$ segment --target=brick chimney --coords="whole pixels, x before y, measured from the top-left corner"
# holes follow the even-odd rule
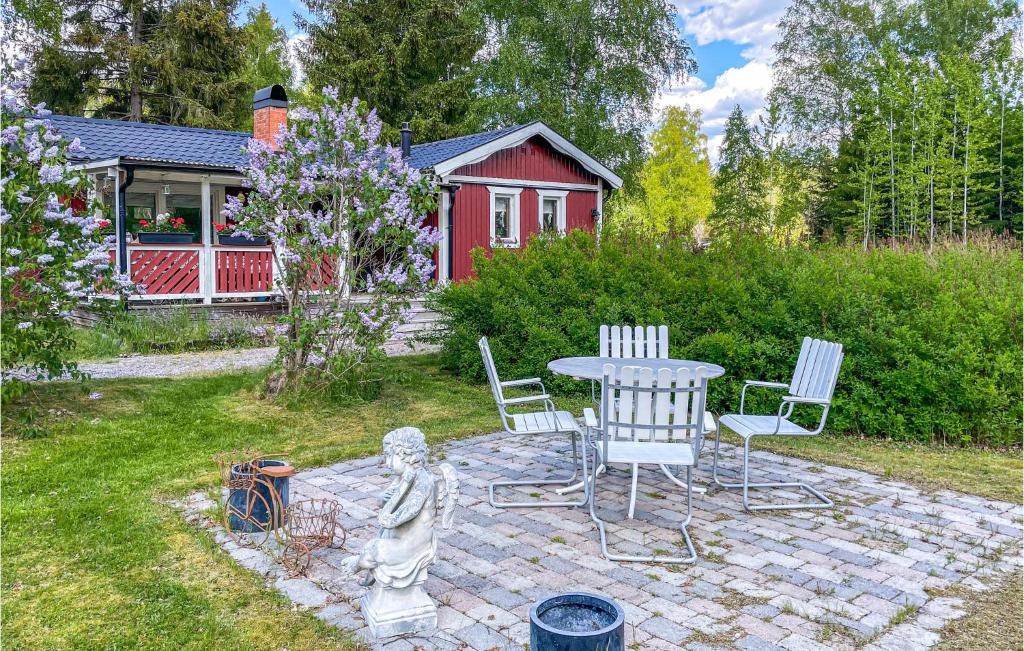
[[[253,137],[276,147],[276,136],[287,125],[288,99],[285,89],[277,84],[257,90],[254,95],[253,104]]]

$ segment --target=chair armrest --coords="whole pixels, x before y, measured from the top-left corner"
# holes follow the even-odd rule
[[[527,385],[534,384],[542,384],[542,379],[534,377],[536,378],[529,378],[517,380],[508,381],[504,381],[499,384],[504,387],[511,387]]]
[[[818,405],[829,405],[831,400],[821,399],[807,398],[796,396],[786,396],[781,399],[785,403],[815,404]]]
[[[594,410],[588,407],[583,410],[584,423],[586,427],[594,428],[598,428],[599,424]]]
[[[747,380],[745,383],[746,386],[762,387],[769,388],[774,388],[781,389],[790,387],[788,383],[775,382],[761,381],[751,380]]]
[[[549,394],[539,394],[537,395],[513,398],[504,399],[504,405],[516,405],[540,401],[546,401],[550,399]]]
[[[741,392],[740,415],[745,415],[745,395],[748,388],[752,387],[778,389],[777,390],[787,389],[789,385],[784,383],[750,380],[746,380]]]

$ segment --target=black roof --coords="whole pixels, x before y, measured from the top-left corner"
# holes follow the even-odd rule
[[[115,120],[53,115],[48,118],[69,141],[78,137],[84,150],[73,157],[77,163],[117,158],[133,161],[183,165],[181,166],[236,169],[247,164],[241,149],[251,137],[250,133],[143,123]],[[523,124],[475,134],[411,146],[410,165],[420,169],[428,168],[528,126]]]
[[[53,115],[47,119],[69,140],[79,139],[84,150],[74,156],[74,161],[85,162],[115,158],[144,162],[181,164],[185,166],[235,169],[247,163],[241,149],[251,137],[251,133],[163,125],[114,120]]]
[[[412,166],[421,169],[428,168],[447,160],[528,126],[531,123],[516,125],[495,130],[433,142],[415,145],[411,146],[410,161]]]

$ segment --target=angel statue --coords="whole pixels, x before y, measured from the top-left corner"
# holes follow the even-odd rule
[[[434,524],[440,510],[441,525],[448,530],[451,526],[459,494],[459,484],[456,470],[448,463],[439,464],[440,479],[426,469],[427,448],[423,432],[416,428],[404,427],[388,433],[383,442],[385,462],[394,474],[394,480],[379,496],[381,507],[378,517],[379,531],[377,537],[367,542],[360,553],[346,559],[345,566],[351,574],[366,571],[360,585],[374,586],[362,599],[362,612],[375,637],[382,638],[436,627],[437,608],[423,588],[429,567],[436,557],[437,537]]]

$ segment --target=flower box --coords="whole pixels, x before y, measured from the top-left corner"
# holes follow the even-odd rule
[[[139,243],[144,244],[190,244],[194,242],[195,234],[191,232],[139,232],[137,235]]]
[[[218,241],[220,245],[231,246],[266,246],[268,242],[268,238],[265,236],[257,236],[252,239],[249,239],[241,236],[229,235],[218,235]]]

